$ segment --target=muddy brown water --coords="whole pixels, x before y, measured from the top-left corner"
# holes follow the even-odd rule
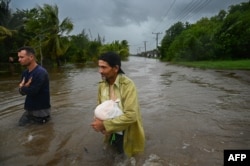
[[[137,57],[130,57],[128,61],[122,63],[122,67],[126,74],[133,79],[138,89],[140,103],[146,137],[145,153],[132,160],[118,161],[107,155],[103,149],[103,138],[101,134],[93,131],[90,125],[97,99],[97,86],[100,76],[96,67],[75,65],[67,65],[59,69],[49,69],[51,89],[52,118],[50,122],[44,125],[30,125],[23,127],[16,126],[18,121],[23,112],[24,97],[19,95],[17,89],[20,74],[18,64],[12,69],[12,73],[0,75],[0,166],[63,165],[91,165],[95,166],[106,165],[128,165],[159,166],[163,165],[176,166],[188,165],[193,166],[197,165],[218,166],[223,165],[223,149],[250,149],[250,71],[222,70],[203,70],[172,65],[157,60]]]

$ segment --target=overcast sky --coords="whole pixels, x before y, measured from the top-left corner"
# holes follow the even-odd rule
[[[43,6],[43,4],[57,5],[59,9],[59,18],[61,20],[67,17],[71,19],[74,25],[74,29],[70,34],[79,34],[84,28],[86,33],[88,33],[89,37],[93,39],[97,38],[98,34],[102,37],[105,37],[105,42],[110,43],[116,40],[122,41],[123,40],[128,40],[130,47],[130,52],[133,53],[141,52],[145,50],[145,42],[146,44],[146,50],[153,50],[156,46],[156,33],[161,33],[158,40],[159,44],[166,31],[170,26],[179,21],[184,22],[194,23],[203,17],[210,17],[218,14],[219,10],[228,10],[228,7],[233,4],[238,4],[242,2],[248,2],[248,0],[11,0],[10,8],[15,9],[30,9],[39,6]]]

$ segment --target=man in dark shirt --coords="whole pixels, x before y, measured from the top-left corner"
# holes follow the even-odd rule
[[[29,123],[46,123],[50,118],[50,98],[49,79],[47,71],[41,66],[37,64],[34,49],[28,46],[23,46],[25,47],[21,47],[18,51],[18,59],[21,65],[27,67],[27,71],[26,69],[22,74],[21,80],[19,86],[19,91],[21,95],[26,95],[26,97],[24,107],[25,111],[19,121],[19,126],[23,126]]]

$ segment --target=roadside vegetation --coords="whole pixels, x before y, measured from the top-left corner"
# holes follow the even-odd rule
[[[250,0],[249,2],[243,3],[237,5],[231,6],[227,12],[223,10],[219,12],[219,14],[210,18],[203,18],[194,24],[184,23],[179,22],[170,27],[167,31],[161,43],[161,47],[159,49],[161,53],[161,59],[168,61],[190,61],[213,60],[227,60],[246,59],[250,59]]]

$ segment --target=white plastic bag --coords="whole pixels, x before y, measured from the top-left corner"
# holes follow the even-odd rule
[[[118,108],[118,104],[120,100],[112,101],[114,100],[107,100],[105,101],[96,107],[95,112],[95,117],[101,120],[105,120],[119,116],[123,114],[123,113],[119,107]]]
[[[107,100],[97,106],[94,111],[95,117],[101,120],[105,120],[113,118],[119,116],[123,114],[122,110],[119,108],[118,104],[120,101],[118,98],[116,101],[112,100]],[[117,133],[120,134],[122,134],[122,132]]]

